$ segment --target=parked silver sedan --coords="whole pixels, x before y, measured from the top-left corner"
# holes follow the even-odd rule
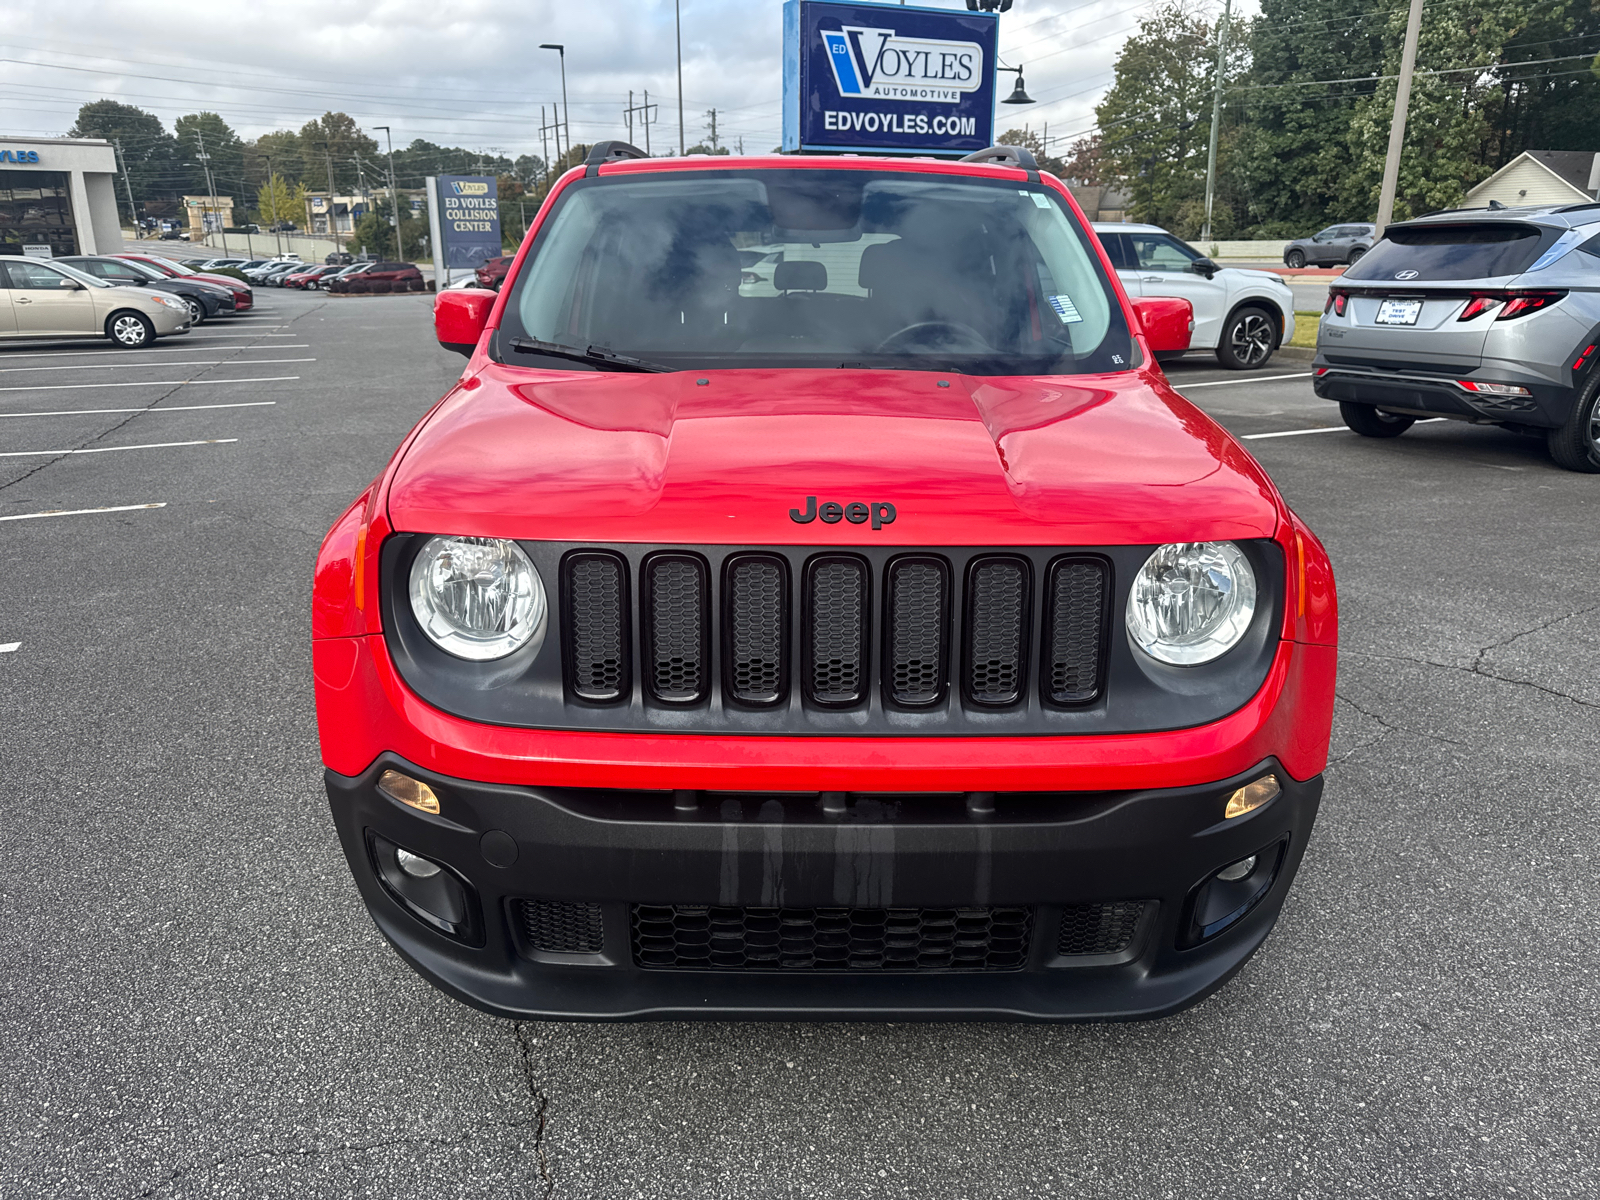
[[[105,337],[120,347],[135,349],[151,345],[157,338],[190,332],[191,314],[183,297],[150,289],[112,285],[60,263],[11,256],[0,258],[0,339],[16,339]]]

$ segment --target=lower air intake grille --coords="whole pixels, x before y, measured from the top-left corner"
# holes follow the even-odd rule
[[[1022,691],[1028,585],[1027,564],[1010,558],[978,561],[970,573],[967,619],[968,653],[968,693],[974,702],[987,705],[1009,705],[1018,699]]]
[[[583,902],[535,899],[525,899],[516,902],[522,933],[528,945],[535,951],[554,953],[599,953],[603,947],[603,922],[600,904]]]
[[[887,617],[889,638],[887,671],[890,694],[896,703],[911,706],[929,706],[942,698],[944,692],[948,616],[946,571],[943,564],[932,559],[897,560],[890,568]]]
[[[1099,695],[1101,644],[1104,621],[1106,568],[1098,560],[1064,560],[1051,565],[1046,590],[1046,621],[1045,694],[1051,702],[1064,705],[1088,703]]]
[[[782,700],[786,690],[784,651],[788,631],[787,608],[787,581],[784,560],[768,556],[749,556],[734,559],[727,569],[724,597],[727,646],[725,652],[728,691],[735,700],[750,705],[772,705]]]
[[[1073,906],[1063,909],[1057,945],[1057,953],[1064,956],[1105,955],[1122,953],[1132,943],[1147,905],[1146,901],[1124,901]]]
[[[807,684],[812,700],[825,705],[852,705],[862,700],[864,691],[864,619],[866,611],[866,565],[856,559],[825,559],[813,564],[810,571],[807,631]]]
[[[581,553],[570,556],[565,563],[568,659],[572,692],[588,701],[613,701],[623,697],[627,689],[627,606],[624,590],[626,576],[623,560],[607,553]]]
[[[635,962],[642,968],[727,970],[1002,971],[1019,970],[1027,960],[1032,920],[1030,908],[867,909],[835,908],[810,909],[635,905],[631,911]]]
[[[705,566],[697,558],[681,555],[659,555],[646,562],[648,605],[646,613],[647,653],[650,691],[659,700],[675,703],[694,703],[703,698],[706,687],[706,654],[708,610]]]

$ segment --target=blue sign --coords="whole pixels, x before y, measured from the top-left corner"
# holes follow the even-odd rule
[[[437,181],[440,227],[445,250],[444,265],[448,268],[474,268],[503,253],[501,230],[498,212],[496,177],[456,176],[438,176]]]
[[[18,163],[38,163],[40,159],[38,151],[34,150],[21,150],[5,149],[0,151],[0,161]]]
[[[837,3],[830,0],[784,0],[783,150],[787,151],[886,152],[960,156],[992,145],[998,20],[997,14],[868,3]]]

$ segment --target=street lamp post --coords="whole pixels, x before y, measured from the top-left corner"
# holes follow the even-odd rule
[[[540,48],[557,51],[560,59],[560,66],[563,102],[562,109],[562,133],[565,139],[567,152],[571,153],[572,145],[570,131],[570,110],[568,105],[564,63],[564,44],[541,44]],[[557,152],[559,157],[561,152],[558,144]]]
[[[331,144],[327,141],[320,141],[313,143],[324,148],[326,157],[328,176],[328,198],[327,203],[329,228],[335,243],[335,254],[341,253],[341,248],[337,226],[333,168],[331,156]]]
[[[404,261],[397,193],[397,182],[394,167],[391,130],[389,126],[375,126],[385,132],[388,146],[388,161],[389,183],[397,252],[396,257],[397,261]]]
[[[681,0],[674,0],[677,62],[677,77],[680,157],[686,154],[684,119],[682,63],[681,32]]]

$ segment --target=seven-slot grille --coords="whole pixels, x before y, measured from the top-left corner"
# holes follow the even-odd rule
[[[966,703],[992,709],[1020,706],[1034,686],[1047,704],[1072,707],[1097,700],[1102,684],[1110,568],[1099,558],[1062,556],[1043,567],[1043,595],[1036,598],[1034,566],[1019,554],[985,554],[970,559],[956,572],[945,557],[918,553],[890,559],[880,570],[855,555],[754,552],[733,553],[719,567],[715,597],[708,561],[698,554],[675,550],[647,555],[640,566],[636,608],[629,593],[627,564],[612,552],[580,550],[562,561],[563,630],[569,695],[596,704],[626,700],[633,692],[628,647],[638,635],[641,684],[650,701],[681,706],[701,704],[719,683],[724,701],[735,707],[768,708],[786,702],[794,681],[807,703],[823,708],[859,707],[876,681],[890,705],[910,709],[938,707],[955,684]],[[873,639],[875,604],[881,604],[882,633]],[[712,640],[715,628],[721,666],[713,671]]]

